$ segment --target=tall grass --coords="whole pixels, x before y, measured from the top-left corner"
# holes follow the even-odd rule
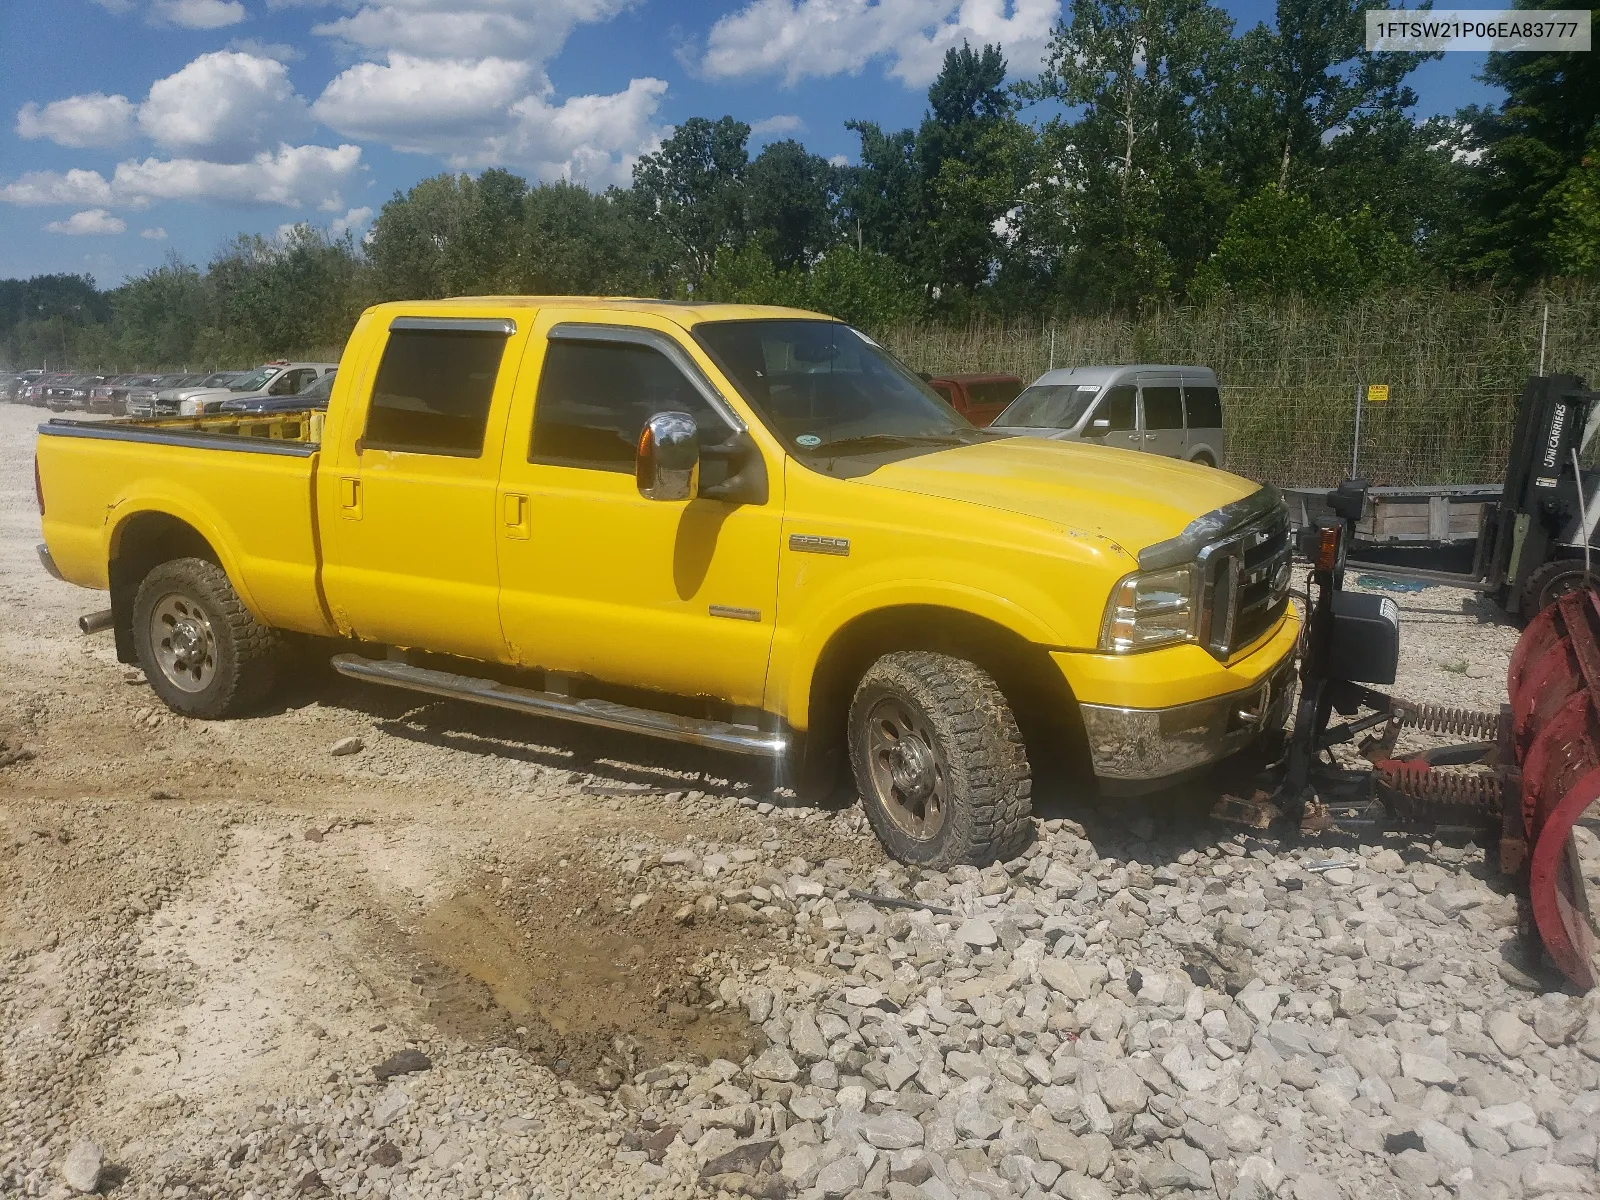
[[[1600,387],[1600,287],[1572,282],[1518,296],[1481,291],[1422,290],[1384,293],[1334,310],[1296,299],[1262,302],[1229,300],[1126,317],[1079,318],[1012,324],[977,322],[959,327],[916,325],[882,331],[885,344],[916,369],[938,372],[1004,371],[1032,380],[1053,364],[1181,363],[1210,366],[1222,381],[1230,470],[1277,484],[1333,485],[1350,472],[1358,385],[1389,383],[1389,402],[1364,407],[1358,471],[1379,485],[1497,481],[1503,476],[1516,400],[1539,364],[1541,329],[1548,304],[1545,372],[1581,374]]]

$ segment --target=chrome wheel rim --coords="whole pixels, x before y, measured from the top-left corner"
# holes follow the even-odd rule
[[[873,705],[866,718],[866,761],[875,797],[895,825],[909,836],[921,841],[936,838],[944,823],[948,796],[948,773],[931,729],[921,715],[895,697],[883,697]]]
[[[186,692],[200,692],[210,685],[216,673],[216,644],[211,622],[199,605],[188,596],[175,592],[163,597],[152,609],[149,627],[151,645],[163,676],[176,687]]]

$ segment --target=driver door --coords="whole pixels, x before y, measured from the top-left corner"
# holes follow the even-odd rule
[[[1137,416],[1137,388],[1132,385],[1120,385],[1109,388],[1100,399],[1083,432],[1083,440],[1096,442],[1106,446],[1135,450],[1140,448],[1141,440]]]
[[[741,421],[669,331],[602,323],[593,312],[543,311],[535,327],[508,427],[497,512],[501,621],[512,657],[518,664],[593,677],[610,683],[690,696],[709,696],[740,706],[760,706],[776,613],[782,470],[767,469],[771,487],[766,504],[738,504],[702,498],[666,502],[641,497],[634,475],[636,449],[645,420],[659,412],[686,412],[696,420],[702,446],[723,442]],[[702,463],[702,482],[715,465]]]

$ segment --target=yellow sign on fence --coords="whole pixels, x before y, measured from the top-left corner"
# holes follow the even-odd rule
[[[1383,403],[1389,401],[1390,385],[1386,384],[1371,384],[1367,385],[1366,398],[1367,403]]]

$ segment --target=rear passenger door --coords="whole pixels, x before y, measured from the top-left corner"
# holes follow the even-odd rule
[[[507,405],[525,337],[510,319],[399,317],[392,320],[383,349],[364,365],[350,402],[365,409],[348,414],[340,433],[333,479],[338,495],[322,500],[320,512],[335,515],[320,526],[326,543],[322,580],[338,625],[364,639],[494,661],[505,658],[498,608],[496,491]]]
[[[1181,385],[1177,377],[1154,376],[1140,378],[1142,425],[1142,450],[1168,457],[1182,458],[1184,451],[1184,420]]]

